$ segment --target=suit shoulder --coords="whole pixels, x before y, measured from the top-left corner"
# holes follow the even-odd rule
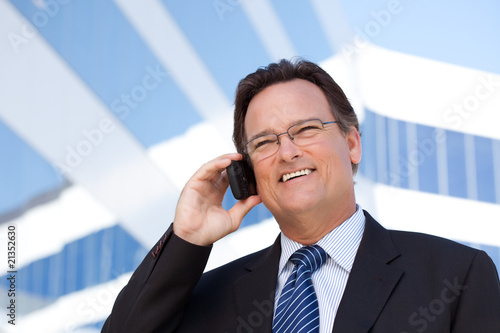
[[[479,254],[486,254],[485,252],[465,245],[453,240],[433,235],[420,232],[387,229],[375,220],[368,212],[364,211],[366,218],[365,234],[376,235],[370,242],[371,246],[380,246],[379,242],[381,241],[385,244],[384,238],[394,246],[396,251],[399,251],[403,256],[408,255],[412,255],[420,257],[430,258],[431,255],[437,258],[455,256],[462,256],[471,260]]]
[[[465,245],[453,240],[446,238],[434,235],[419,232],[415,232],[398,230],[388,230],[392,240],[396,244],[405,245],[403,244],[414,245],[423,245],[428,246],[434,248],[436,247],[441,248],[449,248],[455,250],[464,251],[468,251],[477,252],[478,250]]]
[[[414,253],[430,260],[431,258],[449,260],[472,261],[479,253],[483,253],[483,251],[467,246],[456,241],[441,237],[424,233],[394,230],[388,230],[391,238],[395,246],[404,254]]]

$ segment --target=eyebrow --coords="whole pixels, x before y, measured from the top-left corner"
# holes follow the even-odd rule
[[[249,142],[259,137],[266,135],[273,134],[279,134],[273,131],[273,129],[268,128],[259,132],[248,139],[247,142]],[[311,118],[302,118],[293,122],[289,123],[287,126],[287,130],[291,127],[299,123],[311,120],[315,120],[320,118],[313,117],[309,117]],[[287,131],[283,132],[281,133],[287,133],[285,132]]]
[[[270,129],[266,129],[259,132],[248,139],[247,142],[249,142],[253,140],[262,136],[268,135],[271,134],[276,134]]]

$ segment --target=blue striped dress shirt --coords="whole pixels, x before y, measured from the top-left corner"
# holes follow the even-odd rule
[[[317,295],[320,315],[320,333],[331,333],[338,308],[364,231],[365,221],[365,217],[360,206],[357,204],[357,210],[352,216],[326,235],[319,241],[316,244],[322,247],[329,256],[329,257],[323,266],[312,274],[312,281]],[[281,234],[281,246],[282,250],[279,265],[275,307],[276,307],[282,289],[293,268],[293,264],[289,260],[290,256],[303,245],[289,239],[283,234]]]

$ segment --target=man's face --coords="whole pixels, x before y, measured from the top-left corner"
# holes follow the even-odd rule
[[[304,146],[298,146],[285,135],[280,136],[280,147],[276,153],[266,158],[258,159],[251,156],[259,193],[265,205],[278,220],[310,213],[321,215],[343,214],[340,210],[351,209],[355,203],[351,162],[358,163],[361,156],[361,150],[359,134],[354,128],[345,136],[337,124],[328,124],[314,139],[312,143]],[[308,81],[298,79],[288,82],[275,84],[258,93],[250,102],[245,120],[245,132],[249,140],[259,133],[266,132],[279,134],[284,132],[292,125],[306,119],[319,119],[324,122],[335,120],[326,97],[320,88]],[[283,176],[307,169],[309,174],[283,181]]]

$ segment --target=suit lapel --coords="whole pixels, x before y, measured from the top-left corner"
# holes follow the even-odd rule
[[[257,258],[246,266],[248,273],[235,282],[234,287],[234,292],[238,325],[239,331],[262,332],[271,332],[274,307],[274,301],[281,247],[279,235],[274,244],[270,248],[263,250]]]
[[[366,222],[364,234],[357,254],[336,316],[333,333],[367,333],[375,322],[395,286],[403,274],[403,270],[388,265],[389,262],[399,256],[399,252],[394,248],[388,232],[372,218],[366,211]]]

